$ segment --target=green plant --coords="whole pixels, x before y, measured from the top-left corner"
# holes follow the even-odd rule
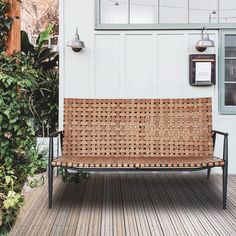
[[[31,99],[33,110],[32,109],[33,114],[36,132],[38,136],[48,136],[50,132],[56,131],[58,124],[58,108],[59,86],[59,79],[58,66],[59,54],[56,52],[52,52],[52,50],[46,46],[49,38],[52,31],[53,26],[49,25],[39,36],[36,42],[36,46],[33,46],[29,41],[27,33],[23,31],[21,33],[21,47],[22,51],[28,58],[28,63],[32,65],[32,67],[41,71],[41,76],[37,80],[37,87],[35,87],[34,92]]]
[[[58,52],[54,52],[49,48],[45,45],[47,44],[51,34],[52,33],[53,25],[49,25],[46,29],[46,30],[41,33],[38,37],[36,41],[36,46],[34,46],[29,42],[29,38],[27,33],[25,31],[21,31],[21,51],[25,53],[28,57],[29,55],[30,62],[36,70],[37,69],[41,69],[45,72],[53,70],[58,66],[59,56]]]
[[[10,30],[13,19],[11,17],[7,16],[7,13],[9,9],[10,5],[6,0],[0,0],[0,52],[4,51],[6,49],[5,44],[8,38],[8,34]]]
[[[82,177],[83,178],[89,179],[91,177],[89,173],[87,172],[79,171],[74,173],[70,173],[68,172],[63,168],[60,169],[60,173],[62,176],[63,183],[64,182],[79,183]]]
[[[31,113],[31,106],[30,100],[35,87],[37,87],[37,78],[41,75],[39,71],[34,69],[31,65],[28,64],[28,58],[20,54],[16,54],[10,57],[6,57],[4,54],[0,54],[0,194],[0,209],[2,217],[0,221],[2,224],[0,228],[0,235],[10,229],[23,202],[23,197],[21,193],[23,186],[26,181],[28,176],[33,176],[41,166],[36,157],[36,141],[33,121]]]
[[[44,136],[42,137],[49,136],[49,132],[56,132],[58,125],[58,114],[59,92],[59,78],[58,71],[50,71],[42,73],[42,76],[37,79],[37,86],[34,91],[32,98],[32,107],[34,108],[33,113],[34,117],[35,129],[38,136]]]

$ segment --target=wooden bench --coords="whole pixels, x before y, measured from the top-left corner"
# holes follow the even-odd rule
[[[50,140],[49,163],[49,208],[52,208],[53,175],[53,167],[62,167],[70,169],[97,170],[164,170],[179,171],[202,170],[206,169],[208,179],[212,167],[222,167],[223,171],[223,208],[226,208],[227,177],[228,167],[228,134],[216,131],[212,131],[212,105],[211,98],[196,98],[194,99],[65,99],[64,104],[64,131],[58,132],[51,135]],[[216,134],[224,135],[224,143],[223,158],[214,157],[214,150]],[[58,158],[54,159],[53,154],[53,137],[60,136],[62,145],[62,155]]]

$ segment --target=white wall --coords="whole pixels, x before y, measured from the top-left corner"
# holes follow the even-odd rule
[[[100,31],[95,31],[94,28],[95,17],[94,12],[94,1],[72,0],[69,1],[63,0],[60,5],[61,19],[61,52],[60,107],[60,125],[62,129],[63,98],[160,98],[201,97],[212,96],[214,103],[213,120],[215,129],[219,129],[230,133],[229,142],[229,173],[236,173],[236,150],[234,150],[234,142],[236,142],[236,127],[235,116],[221,116],[218,112],[218,90],[217,85],[212,87],[193,87],[189,85],[189,65],[188,67],[189,54],[198,53],[195,49],[195,43],[200,37],[200,31]],[[66,47],[66,42],[72,38],[74,34],[76,26],[78,26],[81,39],[86,43],[86,49],[80,53],[74,53],[71,49]],[[206,53],[215,53],[218,57],[218,31],[210,31],[210,36],[215,42],[216,48],[207,49]],[[219,148],[216,153],[221,153]]]

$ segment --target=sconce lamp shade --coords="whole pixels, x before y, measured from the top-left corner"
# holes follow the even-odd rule
[[[209,38],[209,33],[208,35],[206,27],[203,27],[202,32],[201,38],[198,42],[197,40],[196,49],[201,52],[202,52],[206,50],[206,48],[211,47],[215,47],[214,41]]]
[[[78,30],[76,27],[76,34],[74,39],[70,40],[67,44],[68,47],[71,47],[74,52],[79,52],[83,49],[85,48],[85,44],[82,40],[81,42],[78,32]]]

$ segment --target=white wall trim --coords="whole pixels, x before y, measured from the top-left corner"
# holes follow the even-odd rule
[[[60,27],[59,28],[59,48],[60,52],[59,57],[59,130],[63,130],[63,118],[64,100],[64,88],[65,74],[64,59],[65,51],[64,38],[65,40],[64,31],[64,25],[65,27],[64,20],[64,8],[65,0],[59,0],[59,23]]]

